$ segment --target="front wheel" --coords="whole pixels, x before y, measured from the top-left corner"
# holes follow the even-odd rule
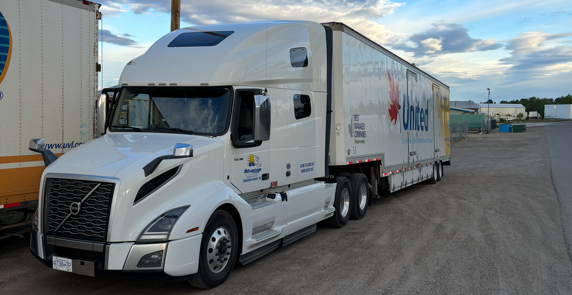
[[[221,284],[228,278],[236,260],[238,250],[238,240],[236,224],[234,220],[230,214],[223,210],[216,210],[207,223],[202,239],[199,260],[198,272],[194,278],[188,281],[190,284],[198,288],[205,289],[210,289]]]

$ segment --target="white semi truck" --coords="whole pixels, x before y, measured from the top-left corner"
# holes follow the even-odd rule
[[[66,0],[1,0],[0,5],[0,229],[14,226],[5,224],[26,220],[28,210],[35,210],[38,202],[39,185],[44,168],[42,157],[28,149],[29,139],[35,137],[46,137],[45,147],[58,156],[78,146],[95,138],[94,110],[97,94],[99,4],[88,1]]]
[[[245,264],[314,232],[318,222],[325,220],[334,227],[344,227],[350,218],[362,219],[371,201],[382,191],[392,192],[424,181],[435,183],[443,176],[443,164],[449,162],[449,87],[341,23],[322,24],[300,21],[275,21],[193,27],[173,31],[155,42],[146,53],[127,64],[120,78],[120,92],[115,100],[103,95],[98,102],[98,129],[102,136],[68,152],[53,162],[39,139],[31,140],[29,148],[46,156],[46,166],[40,188],[40,203],[31,243],[32,253],[51,268],[94,276],[98,271],[123,274],[153,274],[179,277],[200,288],[213,288],[226,280],[236,262]]]

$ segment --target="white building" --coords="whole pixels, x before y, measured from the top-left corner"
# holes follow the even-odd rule
[[[523,113],[523,118],[527,118],[527,114],[525,108],[522,104],[480,104],[481,110],[481,114],[485,114],[489,113],[491,117],[496,117],[507,118],[511,119],[517,117],[519,113]]]
[[[544,109],[545,118],[566,119],[572,119],[572,105],[567,104],[569,105],[559,104],[561,105],[545,105],[545,111]]]

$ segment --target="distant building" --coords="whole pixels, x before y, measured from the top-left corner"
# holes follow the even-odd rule
[[[476,113],[480,113],[480,105],[470,100],[468,101],[450,101],[450,108],[456,108],[460,109],[473,110],[475,114]]]
[[[471,109],[467,109],[454,107],[450,107],[450,114],[453,115],[470,114],[475,114],[478,112],[476,111]]]
[[[544,118],[563,119],[572,119],[572,105],[558,104],[560,105],[545,105],[544,114]]]
[[[527,118],[526,108],[521,104],[480,104],[481,109],[481,113],[486,115],[488,109],[488,112],[492,118],[496,117],[512,119],[517,117],[519,113],[523,113],[523,118]]]

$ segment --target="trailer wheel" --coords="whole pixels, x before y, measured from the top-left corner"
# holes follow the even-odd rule
[[[437,177],[437,181],[441,181],[443,174],[442,176],[443,170],[443,166],[441,161],[440,161],[436,164],[438,172]]]
[[[352,174],[347,172],[342,172],[338,174],[337,177],[344,177],[349,179],[350,178]]]
[[[238,235],[235,221],[229,213],[223,210],[218,210],[213,213],[208,222],[203,233],[200,252],[199,261],[198,272],[193,279],[187,281],[195,287],[203,289],[210,289],[221,284],[228,278],[236,260],[238,250]]]
[[[438,180],[437,181],[438,173],[438,164],[433,164],[432,166],[433,170],[432,177],[427,180],[427,183],[431,184],[435,184]]]
[[[368,204],[368,200],[370,199],[371,191],[369,187],[368,179],[364,174],[360,173],[355,173],[351,175],[349,180],[352,188],[352,204],[351,218],[356,220],[362,219],[365,215],[367,210]]]
[[[337,183],[335,195],[334,206],[336,210],[333,215],[327,220],[329,225],[336,228],[341,228],[345,226],[349,220],[351,213],[350,214],[351,209],[352,201],[351,195],[352,189],[350,182],[347,178],[343,177],[337,177]]]

